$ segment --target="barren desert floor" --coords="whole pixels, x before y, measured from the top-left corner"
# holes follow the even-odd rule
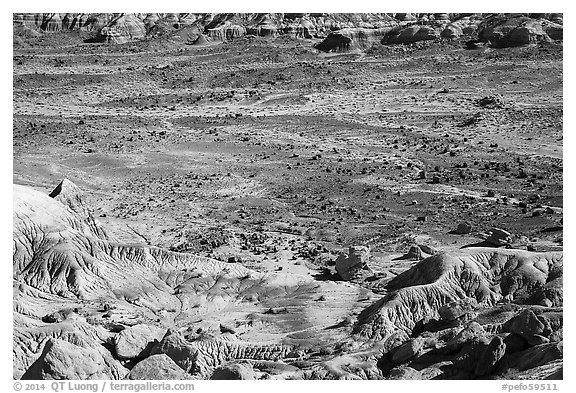
[[[114,336],[126,326],[145,323],[183,332],[191,328],[235,336],[234,359],[248,357],[240,348],[247,342],[270,345],[270,353],[252,366],[274,376],[312,369],[305,378],[373,377],[377,359],[383,372],[408,361],[398,349],[390,366],[382,365],[382,348],[390,321],[407,327],[406,310],[413,309],[414,318],[463,294],[426,286],[438,284],[429,264],[452,265],[453,259],[430,258],[419,268],[421,258],[470,247],[493,247],[461,258],[463,265],[487,266],[480,255],[513,255],[490,242],[489,233],[495,227],[510,233],[521,261],[544,260],[548,270],[563,249],[562,44],[543,43],[519,48],[465,50],[460,44],[443,42],[414,46],[385,46],[365,53],[323,54],[313,49],[311,40],[240,38],[232,42],[188,47],[167,39],[118,45],[74,44],[65,34],[53,33],[32,46],[15,46],[13,57],[13,182],[47,194],[65,178],[78,186],[97,221],[110,232],[111,244],[175,251],[179,258],[206,257],[229,265],[234,279],[222,274],[215,278],[201,268],[205,282],[193,282],[195,297],[178,295],[193,290],[164,277],[159,284],[136,268],[134,275],[146,293],[168,293],[161,285],[171,285],[169,299],[120,296],[114,306],[112,324],[98,323]],[[429,326],[412,327],[412,341],[431,352],[410,366],[432,379],[455,352],[442,352],[420,332],[435,332],[434,340],[455,343]],[[370,259],[368,275],[343,282],[335,269],[336,258],[351,247],[369,246]],[[68,307],[92,322],[105,314],[100,303],[66,298],[58,303],[22,302],[47,314]],[[502,305],[475,313],[486,331],[523,310],[524,306]],[[529,369],[535,376],[556,359],[532,367],[509,361],[516,372]],[[479,303],[493,288],[480,284],[473,290]],[[19,376],[29,371],[35,355],[20,365]],[[542,313],[561,314],[551,301]],[[135,357],[119,358],[129,370]],[[532,308],[516,318],[533,318]],[[354,333],[373,341],[351,340]],[[37,325],[24,317],[26,329]],[[470,229],[457,234],[459,224]],[[443,377],[467,377],[456,372]],[[206,295],[219,289],[217,298]],[[210,370],[222,363],[207,363]]]

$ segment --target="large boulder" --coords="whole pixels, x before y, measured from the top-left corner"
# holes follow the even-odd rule
[[[527,309],[505,323],[503,328],[508,331],[516,334],[522,337],[528,342],[531,340],[534,335],[543,335],[545,328],[545,326],[535,314],[532,310]]]
[[[506,346],[506,354],[510,354],[522,351],[526,349],[530,346],[526,340],[520,335],[514,333],[510,333],[505,337],[503,342]]]
[[[423,347],[424,341],[421,339],[417,338],[415,339],[411,339],[407,341],[398,347],[393,351],[391,355],[391,359],[394,363],[399,364],[404,363],[409,360],[417,356]]]
[[[114,338],[114,344],[117,357],[123,360],[137,358],[145,355],[146,350],[150,350],[153,344],[161,340],[166,332],[167,329],[149,325],[139,324],[125,329],[118,333]]]
[[[527,349],[526,350],[509,355],[502,359],[502,363],[501,367],[506,368],[511,368],[522,371],[538,367],[550,362],[563,358],[563,342],[556,343],[550,343],[534,346]]]
[[[134,366],[130,372],[127,379],[136,380],[181,380],[192,378],[169,357],[165,354],[155,354],[143,360]]]
[[[485,241],[490,244],[498,247],[508,245],[512,243],[513,239],[511,233],[502,229],[498,228],[492,228],[488,237]]]
[[[197,367],[196,362],[199,354],[197,348],[186,340],[182,335],[168,331],[161,341],[152,349],[151,354],[165,354],[171,358],[180,368],[189,373],[194,373]]]
[[[478,364],[481,360],[483,354],[490,342],[486,338],[479,342],[467,342],[453,359],[453,363],[452,368],[462,373],[461,376],[469,376],[470,378],[475,375],[475,371]]]
[[[453,338],[446,343],[446,347],[451,351],[457,351],[461,349],[464,344],[469,343],[474,343],[483,342],[486,337],[486,333],[482,326],[476,322],[471,322],[463,329]]]
[[[506,351],[506,346],[501,337],[495,336],[490,343],[483,352],[476,366],[475,373],[476,376],[481,377],[489,374],[493,372],[497,367],[500,360],[504,355]]]
[[[342,253],[337,259],[335,263],[335,267],[338,274],[342,279],[347,281],[353,279],[359,275],[364,271],[369,270],[368,262],[370,258],[370,251],[368,247],[362,246],[350,246],[348,252],[349,253]]]
[[[215,369],[210,379],[213,380],[252,380],[256,379],[254,371],[252,367],[249,363],[240,362],[236,363],[232,363],[225,365],[219,367]]]
[[[29,379],[40,380],[49,379],[84,380],[107,379],[117,379],[122,377],[129,371],[121,367],[117,362],[112,359],[106,359],[101,352],[95,348],[84,348],[66,341],[52,338],[47,340],[40,356],[25,373],[21,379]]]

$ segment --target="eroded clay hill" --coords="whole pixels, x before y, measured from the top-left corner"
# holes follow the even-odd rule
[[[477,249],[440,253],[423,260],[386,283],[385,293],[378,295],[361,285],[291,273],[259,273],[232,262],[228,263],[153,247],[120,243],[95,220],[81,190],[66,179],[48,195],[25,186],[14,185],[14,251],[14,378],[35,379],[185,379],[189,378],[280,379],[484,378],[498,375],[552,377],[562,374],[562,252],[534,253],[511,249]]]
[[[40,32],[50,33],[72,31],[85,33],[87,42],[101,42],[119,44],[162,36],[178,37],[189,44],[198,45],[213,42],[225,42],[246,36],[270,38],[285,37],[296,39],[322,39],[316,46],[320,51],[333,52],[364,51],[376,45],[405,44],[442,39],[453,40],[468,36],[471,45],[477,44],[498,47],[513,47],[539,42],[561,41],[563,37],[563,15],[555,13],[525,14],[424,13],[384,13],[362,14],[310,13],[243,14],[225,13],[221,14],[165,13],[141,14],[113,14],[46,13],[42,14],[13,14],[13,21],[16,35],[36,35]]]

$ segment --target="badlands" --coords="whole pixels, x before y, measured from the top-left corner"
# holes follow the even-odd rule
[[[13,14],[13,378],[26,379],[563,379],[563,79],[562,14]]]

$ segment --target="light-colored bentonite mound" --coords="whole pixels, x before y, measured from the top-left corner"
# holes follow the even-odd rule
[[[363,312],[359,319],[358,331],[361,335],[381,339],[385,339],[397,330],[411,331],[419,320],[437,317],[440,308],[447,303],[471,297],[481,304],[491,306],[502,300],[520,302],[529,302],[532,292],[542,287],[561,270],[563,258],[560,252],[536,253],[517,250],[500,250],[477,248],[464,251],[440,253],[425,259],[412,268],[397,276],[388,284],[389,294],[372,305]]]
[[[92,216],[78,188],[66,179],[51,193],[52,197],[24,186],[14,185],[13,273],[14,297],[14,378],[62,378],[67,379],[122,378],[130,372],[130,367],[155,353],[164,353],[191,376],[209,378],[215,368],[237,359],[268,361],[296,358],[312,347],[337,342],[348,336],[349,325],[338,326],[340,322],[361,309],[366,290],[332,282],[320,283],[307,276],[256,273],[239,265],[167,251],[153,247],[123,245],[111,240]],[[179,345],[192,348],[188,357],[181,359],[174,355],[172,335],[182,338]],[[148,366],[143,365],[129,376],[136,379]],[[75,361],[79,354],[93,360],[87,363]],[[162,337],[166,329],[171,329],[171,335]]]
[[[143,21],[134,14],[122,14],[122,15],[112,20],[111,22],[101,29],[98,35],[98,40],[105,42],[108,42],[120,44],[143,38],[146,34],[146,28]]]

